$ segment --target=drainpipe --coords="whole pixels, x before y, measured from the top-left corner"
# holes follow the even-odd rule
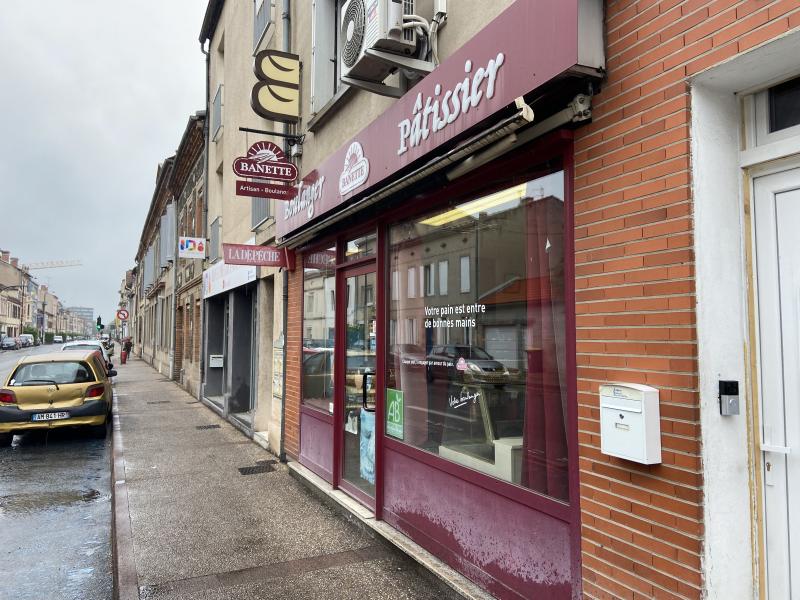
[[[174,206],[173,210],[174,220],[173,234],[174,235],[172,271],[173,269],[173,290],[171,306],[172,322],[170,354],[170,378],[176,380],[175,368],[176,356],[175,358],[176,344],[177,320],[177,294],[178,254],[178,226],[177,199],[173,196],[172,202]],[[173,163],[173,168],[175,168],[175,163]]]
[[[201,51],[206,57],[206,85],[204,130],[205,158],[204,180],[203,191],[203,209],[202,228],[203,236],[207,239],[208,226],[209,174],[209,122],[211,113],[209,109],[210,93],[210,52],[204,48],[204,43],[201,42]],[[202,401],[203,387],[205,379],[206,348],[207,342],[207,331],[205,319],[206,308],[204,298],[200,303],[201,342],[200,363],[200,380],[197,389],[197,400]]]
[[[280,462],[286,462],[285,443],[285,421],[286,405],[287,357],[288,335],[287,329],[288,319],[288,302],[289,298],[288,289],[288,267],[283,269],[282,285],[282,302],[283,354],[282,395],[280,431],[279,458]],[[291,47],[290,27],[291,23],[290,18],[291,0],[282,0],[282,51],[290,53]],[[283,123],[283,133],[289,133],[290,128],[289,124]]]

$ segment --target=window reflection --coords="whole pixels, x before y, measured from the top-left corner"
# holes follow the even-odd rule
[[[302,365],[302,395],[304,404],[333,414],[333,380],[335,317],[335,270],[336,256],[335,247],[310,253],[304,256],[304,281]]]
[[[569,500],[566,431],[566,351],[564,313],[564,174],[560,171],[452,208],[393,226],[390,231],[390,272],[408,273],[407,277],[390,278],[387,368],[387,434],[462,465],[565,501]]]

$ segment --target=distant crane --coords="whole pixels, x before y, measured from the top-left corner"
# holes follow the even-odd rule
[[[22,265],[22,269],[29,270],[70,267],[82,266],[82,262],[79,260],[56,260],[52,261],[46,261],[30,263],[26,265]]]

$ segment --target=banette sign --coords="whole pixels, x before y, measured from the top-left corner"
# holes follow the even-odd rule
[[[583,0],[517,0],[365,128],[300,180],[297,197],[286,203],[284,210],[277,220],[277,238],[287,242],[293,233],[359,195],[377,190],[403,169],[417,164],[438,148],[512,104],[515,100],[579,66],[584,73],[602,68],[602,13],[583,12]],[[600,53],[592,53],[585,34],[589,30],[599,41]],[[579,44],[579,13],[587,22],[582,24]],[[348,170],[348,165],[361,166],[365,167]]]
[[[298,172],[296,166],[287,160],[283,150],[271,141],[259,141],[250,146],[246,157],[237,157],[233,163],[233,169],[236,175],[241,177],[271,180],[293,181],[297,178]]]

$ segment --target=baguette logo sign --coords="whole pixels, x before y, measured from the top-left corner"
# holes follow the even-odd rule
[[[252,90],[251,97],[251,106],[258,115],[267,119],[288,123],[295,123],[299,121],[300,107],[300,57],[294,54],[273,50],[265,50],[256,54],[254,62],[254,72],[258,80]]]
[[[237,157],[233,163],[233,169],[236,175],[247,178],[266,179],[274,179],[286,181],[294,181],[298,175],[297,167],[287,160],[283,151],[274,142],[262,141],[253,144],[249,149],[246,157]]]

